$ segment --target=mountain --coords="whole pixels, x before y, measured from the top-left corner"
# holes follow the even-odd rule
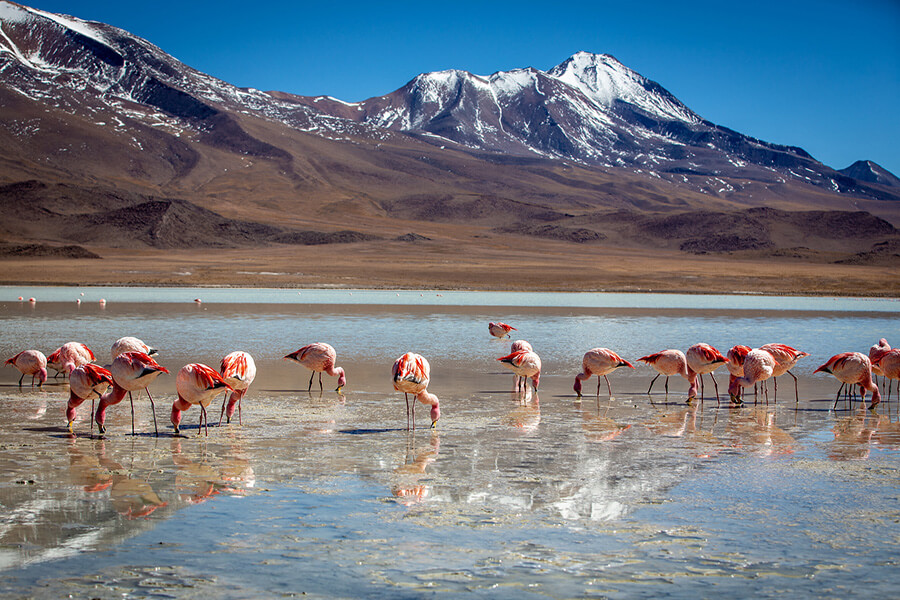
[[[376,252],[403,254],[403,244],[427,247],[446,242],[491,253],[498,246],[529,251],[533,239],[568,247],[636,247],[688,253],[762,252],[771,257],[805,239],[801,254],[823,252],[836,260],[872,250],[882,262],[898,233],[890,222],[900,223],[900,191],[896,177],[871,163],[835,172],[798,148],[767,143],[704,120],[662,87],[607,55],[579,52],[548,71],[526,68],[482,76],[456,70],[421,74],[393,93],[356,103],[236,87],[185,65],[148,41],[113,26],[46,12],[0,0],[0,203],[8,216],[0,226],[0,242],[20,253],[34,247],[52,255],[52,244],[80,244],[103,257],[105,248],[186,249],[368,244]],[[858,234],[828,235],[839,222],[864,223]],[[683,225],[698,220],[714,230],[706,241],[704,230]],[[762,218],[754,208],[781,211]],[[668,218],[683,224],[671,235]]]

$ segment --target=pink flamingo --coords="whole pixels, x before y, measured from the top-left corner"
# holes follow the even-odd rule
[[[891,350],[891,347],[885,338],[881,338],[878,343],[874,344],[870,349],[868,354],[872,367],[873,375],[880,376],[885,376],[879,364],[881,357],[887,352]]]
[[[182,419],[182,412],[187,410],[193,405],[199,404],[201,409],[201,426],[206,422],[205,431],[208,437],[208,417],[206,407],[211,403],[212,399],[224,390],[233,390],[230,386],[217,371],[206,365],[197,363],[191,363],[181,368],[176,377],[176,389],[179,397],[172,403],[171,420],[176,434],[180,433],[179,426]]]
[[[688,375],[686,357],[682,351],[675,349],[667,349],[662,351],[642,357],[637,360],[645,363],[657,371],[657,375],[652,379],[647,394],[649,395],[653,385],[660,375],[666,375],[665,388],[666,396],[668,393],[668,381],[670,376],[680,375],[690,381]]]
[[[154,418],[155,433],[158,437],[158,429],[155,411],[155,405],[148,387],[152,381],[162,373],[170,373],[145,353],[138,352],[125,352],[116,357],[109,369],[113,377],[113,388],[101,397],[95,416],[101,434],[105,434],[105,415],[107,407],[117,404],[122,401],[127,393],[131,402],[132,418],[132,433],[134,436],[134,409],[132,392],[145,389],[150,400]]]
[[[842,383],[837,395],[833,409],[836,408],[841,391],[846,384],[858,384],[861,388],[861,397],[864,402],[865,390],[870,390],[872,394],[870,409],[872,409],[880,403],[881,397],[879,390],[872,380],[871,363],[867,355],[857,352],[845,352],[832,357],[824,364],[817,368],[814,372],[823,372],[831,374]]]
[[[717,382],[713,374],[714,370],[728,362],[728,359],[724,356],[716,349],[710,345],[705,343],[699,343],[691,346],[686,352],[686,356],[691,384],[688,394],[688,403],[696,397],[698,379],[701,392],[701,400],[703,397],[703,382],[702,375],[709,373],[712,379],[715,387],[717,403],[719,402],[718,393]]]
[[[612,350],[605,348],[595,348],[586,352],[583,357],[582,364],[582,372],[576,375],[573,388],[579,398],[582,396],[582,381],[588,379],[595,374],[598,378],[597,396],[599,397],[600,391],[600,376],[607,381],[609,397],[612,397],[611,387],[607,374],[620,367],[628,367],[634,369],[633,365],[621,358]]]
[[[18,382],[20,389],[25,375],[32,375],[32,387],[34,387],[34,381],[36,376],[38,380],[38,387],[40,388],[47,378],[47,359],[44,354],[37,350],[26,350],[19,353],[5,362],[6,365],[11,365],[18,369],[22,374]]]
[[[777,377],[786,373],[794,379],[795,385],[795,400],[799,402],[798,382],[797,378],[790,370],[800,359],[810,354],[787,345],[778,343],[769,343],[759,347],[772,355],[776,362],[773,378],[776,401],[777,399]]]
[[[111,357],[113,360],[119,355],[125,352],[141,352],[151,357],[159,352],[156,349],[149,346],[141,340],[135,337],[129,336],[118,339],[111,347]]]
[[[510,337],[509,332],[517,329],[507,324],[500,322],[489,322],[489,334],[500,339],[506,337]]]
[[[735,378],[744,376],[743,365],[744,361],[747,355],[751,350],[750,346],[742,345],[735,345],[727,351],[726,356],[727,361],[725,365],[730,374],[729,381],[730,388]],[[742,396],[742,390],[739,390],[738,396]]]
[[[68,342],[59,348],[48,357],[48,364],[52,363],[57,370],[63,372],[68,375],[77,367],[93,362],[95,359],[94,353],[84,344],[76,342]]]
[[[892,380],[900,379],[900,349],[891,349],[880,355],[878,359],[878,366],[884,378],[888,380],[887,395],[889,401],[891,390]],[[873,363],[873,373],[875,369],[875,365]],[[898,384],[898,390],[900,390],[900,384]]]
[[[294,361],[312,370],[309,382],[308,391],[310,391],[315,373],[319,373],[320,390],[323,390],[322,377],[323,372],[333,377],[338,376],[338,386],[335,391],[340,392],[346,383],[345,372],[343,368],[334,366],[336,361],[336,351],[330,344],[317,342],[303,347],[293,353],[286,355],[284,359]]]
[[[538,390],[540,378],[541,366],[541,360],[538,354],[529,350],[519,350],[497,359],[506,367],[513,371],[517,377],[516,382],[516,386],[518,390],[519,379],[527,388],[527,380],[531,379],[532,387],[534,391]]]
[[[430,380],[430,364],[422,355],[409,352],[396,359],[392,367],[392,375],[393,385],[395,390],[404,392],[407,405],[407,430],[410,430],[410,415],[412,415],[412,429],[415,430],[415,400],[431,406],[430,414],[432,421],[431,428],[435,428],[440,416],[439,400],[437,396],[428,392],[427,387]],[[409,393],[414,395],[412,407],[409,402]]]
[[[525,340],[517,340],[511,343],[510,353],[513,353],[524,350],[533,352],[533,348],[531,344]],[[514,385],[517,390],[521,387],[523,388],[527,385],[525,379],[516,374],[514,376]]]
[[[67,422],[67,429],[73,433],[73,426],[76,416],[76,408],[82,404],[89,396],[92,400],[91,415],[94,411],[93,396],[102,397],[110,385],[114,385],[114,380],[111,371],[94,364],[88,363],[73,370],[69,377],[70,395],[67,404],[66,414]]]
[[[730,380],[728,389],[731,401],[735,404],[741,404],[741,388],[750,386],[773,377],[777,363],[772,354],[765,350],[758,348],[747,353],[742,365],[743,375],[739,377],[733,376]],[[763,386],[766,397],[768,403],[767,388]]]
[[[239,423],[242,424],[241,409],[242,399],[255,378],[256,374],[255,362],[249,353],[241,351],[236,351],[229,354],[222,359],[220,367],[220,374],[233,391],[230,396],[226,395],[220,415],[219,424],[223,414],[227,417],[225,422],[229,423],[237,405],[239,416]]]

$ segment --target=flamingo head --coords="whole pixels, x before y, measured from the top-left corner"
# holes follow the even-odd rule
[[[43,367],[41,367],[38,372],[38,377],[39,385],[41,385],[46,381],[48,377],[47,373],[47,369]]]
[[[576,376],[573,388],[579,397],[581,397],[582,393],[582,387],[581,378],[577,376]]]
[[[534,390],[537,391],[539,386],[540,376],[540,372],[539,372],[532,377],[532,382]]]
[[[346,377],[344,369],[341,367],[339,367],[334,370],[338,373],[338,384],[336,390],[338,392],[340,392],[342,388],[346,385]]]
[[[440,419],[441,413],[440,409],[438,404],[434,404],[431,409],[430,414],[432,421],[431,429],[434,429],[438,420]]]

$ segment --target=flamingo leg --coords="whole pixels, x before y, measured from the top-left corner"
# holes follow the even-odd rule
[[[323,373],[319,372],[318,383],[319,381],[320,388],[320,392],[323,392],[324,390],[322,380],[322,374]]]
[[[224,414],[225,409],[228,397],[227,391],[223,398],[223,402],[221,410],[219,419],[218,424],[217,426],[221,426],[221,421]]]
[[[715,379],[713,372],[709,374],[712,379],[714,384],[715,394],[716,392],[717,405],[719,402],[719,396],[716,377]]]
[[[610,399],[612,395],[610,382],[609,381],[606,375],[604,375],[604,380],[606,380],[608,387],[608,392]]]
[[[207,412],[206,407],[201,404],[201,413],[204,420],[205,434],[207,438],[209,434],[208,431],[208,416]]]
[[[21,389],[23,378],[24,380],[25,373],[23,372],[18,382],[18,385]]]
[[[135,419],[134,406],[133,401],[132,394],[129,390],[129,399],[131,407],[132,434],[133,435],[135,435]]]
[[[154,421],[154,426],[156,438],[159,435],[158,430],[157,420],[155,412],[155,404],[153,400],[152,396],[149,391],[149,388],[146,388],[146,391],[150,400]]]
[[[832,410],[836,410],[836,407],[838,402],[840,398],[840,396],[845,384],[843,383],[842,383],[838,390]]]
[[[795,386],[795,400],[798,404],[799,400],[798,381],[798,378],[790,371],[786,371],[786,373],[790,375],[794,380]]]
[[[311,391],[311,388],[314,376],[315,376],[315,371],[312,371],[311,374],[309,381],[308,388],[308,392]]]
[[[409,404],[408,393],[405,393],[406,406],[407,410],[406,414],[407,416],[407,431],[411,430],[410,429],[410,408]]]
[[[652,387],[655,382],[661,374],[658,373],[651,381],[647,394],[649,395],[652,389]],[[666,379],[668,380],[668,376]]]
[[[701,403],[705,396],[704,385],[702,374],[699,374],[698,377],[700,381],[701,393]]]
[[[668,384],[669,376],[667,376],[665,380],[665,384],[664,389],[665,387],[665,396],[667,399],[668,393]]]
[[[243,393],[239,398],[238,403],[239,423],[242,427],[242,412],[241,412]]]
[[[93,432],[94,418],[93,419],[94,411],[94,400],[92,397],[91,416],[90,420],[91,424],[90,435],[93,436]]]
[[[596,394],[598,399],[599,398],[601,383],[599,374],[598,376],[598,380],[597,394]]]

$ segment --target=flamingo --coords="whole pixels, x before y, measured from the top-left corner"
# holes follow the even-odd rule
[[[728,359],[724,356],[716,349],[710,345],[705,343],[700,343],[692,345],[687,351],[686,355],[691,381],[691,385],[688,394],[688,400],[689,402],[696,397],[698,379],[701,389],[701,399],[703,396],[703,384],[702,375],[708,373],[712,378],[716,392],[716,398],[718,403],[718,393],[717,382],[713,374],[714,370],[728,362]]]
[[[47,359],[44,354],[37,350],[26,350],[19,353],[5,362],[6,365],[11,365],[18,369],[22,374],[18,382],[20,388],[25,375],[32,375],[32,388],[34,385],[34,380],[36,376],[38,380],[38,387],[40,388],[47,378]]]
[[[878,360],[878,366],[884,378],[888,380],[888,389],[887,387],[888,400],[890,398],[891,380],[900,379],[900,349],[892,349],[883,353]],[[875,365],[873,363],[873,373],[875,369]],[[900,389],[900,383],[897,388]]]
[[[770,353],[776,361],[773,376],[776,400],[777,400],[777,377],[786,373],[794,379],[795,385],[795,400],[799,403],[798,382],[797,378],[790,370],[800,359],[809,355],[809,353],[797,350],[790,346],[778,343],[770,343],[762,346],[759,348]]]
[[[338,377],[338,386],[335,391],[340,392],[346,383],[346,378],[344,369],[340,367],[334,367],[336,360],[336,350],[327,343],[316,342],[303,347],[293,353],[287,355],[283,358],[294,361],[312,370],[309,382],[308,391],[310,391],[315,373],[319,373],[320,390],[323,390],[322,379],[322,372]]]
[[[735,379],[744,375],[743,364],[747,355],[751,350],[750,346],[742,345],[735,345],[727,351],[726,356],[727,361],[725,365],[730,374],[729,381],[729,388]],[[739,389],[738,397],[742,395],[742,390]]]
[[[873,375],[884,376],[884,374],[879,362],[882,356],[887,352],[891,350],[891,347],[885,338],[881,338],[878,343],[874,344],[870,349],[868,354],[872,367]]]
[[[633,365],[619,357],[615,352],[606,348],[595,348],[586,352],[583,357],[582,366],[582,372],[576,375],[573,388],[580,399],[581,395],[582,386],[582,380],[587,380],[593,375],[598,376],[598,381],[597,396],[599,397],[600,389],[600,376],[607,381],[609,396],[612,397],[611,387],[607,374],[620,367],[626,366],[630,368],[635,369]]]
[[[119,355],[123,353],[132,351],[139,352],[152,356],[158,353],[157,349],[151,347],[138,338],[130,336],[126,336],[121,338],[114,342],[111,348],[111,357],[113,360]]]
[[[52,363],[52,367],[68,375],[77,367],[93,362],[95,359],[94,353],[84,344],[77,342],[68,342],[60,347],[48,357],[48,364]]]
[[[864,401],[865,390],[870,390],[872,394],[870,409],[874,409],[880,402],[881,395],[877,387],[872,380],[871,363],[867,355],[857,352],[845,352],[832,357],[824,364],[817,368],[814,372],[823,372],[831,374],[843,383],[838,392],[833,409],[836,408],[841,389],[847,384],[857,384],[861,386],[861,396]]]
[[[422,356],[413,352],[408,352],[396,360],[392,367],[392,375],[393,385],[395,390],[404,392],[407,405],[407,430],[410,430],[410,415],[412,415],[412,429],[415,430],[415,400],[431,406],[430,414],[432,421],[431,429],[435,428],[440,416],[439,400],[437,396],[428,392],[427,387],[430,380],[430,363]],[[409,393],[414,395],[412,407],[410,409]]]
[[[241,409],[242,398],[255,378],[256,374],[255,362],[249,353],[241,351],[236,351],[229,354],[222,359],[220,367],[220,373],[225,381],[233,390],[232,394],[223,401],[222,412],[219,420],[220,424],[223,413],[226,417],[226,422],[229,423],[237,405],[240,425],[242,424]]]
[[[505,337],[510,337],[509,331],[513,330],[517,330],[517,329],[507,324],[500,322],[489,322],[489,334],[502,340]]]
[[[524,350],[533,352],[533,348],[531,344],[525,340],[517,340],[511,343],[510,353],[513,353]],[[526,386],[525,379],[516,374],[514,377],[514,385],[517,390],[520,388],[520,382],[522,387]]]
[[[638,361],[644,362],[657,371],[657,375],[652,379],[647,394],[649,395],[653,385],[660,375],[666,375],[665,388],[666,396],[668,393],[668,381],[670,376],[677,375],[681,375],[690,381],[688,375],[686,357],[682,351],[675,349],[668,349],[639,358]]]
[[[105,414],[107,407],[118,404],[128,394],[132,410],[132,434],[134,434],[134,409],[132,392],[143,389],[148,392],[154,417],[154,426],[158,437],[158,429],[155,411],[155,405],[149,390],[149,384],[162,373],[170,373],[167,369],[160,365],[148,355],[140,352],[125,352],[116,357],[109,369],[114,379],[112,389],[101,397],[95,416],[101,434],[105,434]]]
[[[66,407],[67,429],[73,433],[73,426],[76,416],[76,408],[82,404],[89,396],[92,400],[91,416],[94,411],[93,405],[94,395],[100,398],[107,390],[109,385],[114,385],[114,380],[111,371],[94,364],[88,363],[73,370],[69,377],[70,395]]]
[[[211,403],[212,399],[224,390],[234,390],[218,372],[206,365],[198,363],[191,363],[181,368],[176,377],[176,389],[179,397],[172,403],[171,420],[176,434],[180,433],[179,426],[182,419],[182,412],[189,409],[193,405],[199,404],[201,408],[201,424],[206,423],[205,431],[208,436],[208,419],[206,407]]]
[[[516,382],[517,389],[520,378],[526,388],[527,386],[527,379],[531,379],[533,391],[537,391],[539,386],[541,367],[541,360],[538,354],[532,351],[526,350],[519,350],[497,359],[506,367],[513,371],[517,377]]]
[[[741,404],[741,388],[765,381],[773,376],[777,365],[775,357],[769,352],[761,348],[756,348],[747,353],[742,366],[743,375],[739,377],[732,376],[728,389],[731,401],[735,404]],[[767,388],[764,387],[767,401]]]

